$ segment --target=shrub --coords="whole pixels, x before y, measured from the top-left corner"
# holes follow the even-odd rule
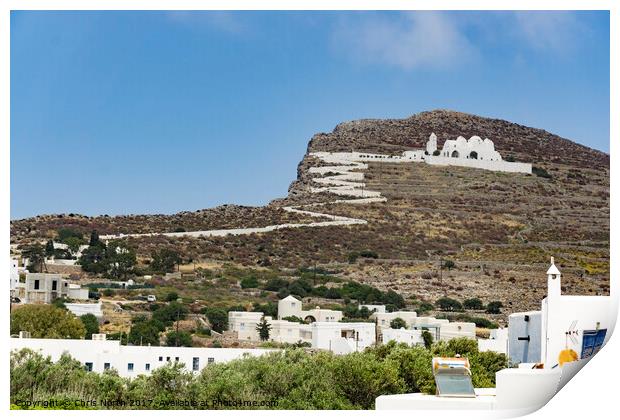
[[[444,260],[443,263],[443,268],[448,269],[449,271],[456,266],[454,262],[455,261],[449,260]]]
[[[289,286],[289,282],[285,280],[278,278],[274,278],[269,280],[266,284],[264,288],[265,290],[272,291],[276,292],[283,288],[287,288]]]
[[[503,306],[502,302],[498,301],[492,301],[487,304],[486,312],[490,314],[497,314],[501,313],[501,309]]]
[[[478,298],[468,298],[470,299],[465,299],[463,302],[463,306],[465,309],[476,310],[480,310],[484,308],[483,302]]]
[[[533,166],[532,169],[532,173],[539,177],[550,179],[552,178],[551,174],[549,174],[547,170],[543,168]]]
[[[166,338],[166,345],[169,346],[192,347],[192,340],[191,336],[188,332],[184,331],[179,331],[178,334],[175,330],[167,333]]]
[[[84,338],[88,339],[92,339],[92,334],[96,334],[99,333],[99,322],[95,315],[89,313],[81,316],[80,315],[80,319],[85,328],[85,334]]]
[[[179,298],[179,297],[178,293],[174,292],[169,292],[166,297],[166,301],[170,302],[175,301]]]
[[[434,305],[432,303],[428,302],[421,302],[418,306],[416,310],[417,313],[420,314],[424,314],[434,309]]]
[[[259,282],[255,276],[250,276],[243,278],[240,283],[242,289],[255,288],[259,287]]]
[[[10,326],[11,334],[17,334],[21,331],[28,331],[33,338],[67,338],[80,339],[84,337],[86,333],[86,329],[80,319],[76,318],[73,314],[65,310],[52,305],[38,304],[26,304],[13,309],[10,318]]]
[[[405,328],[407,327],[406,323],[402,318],[398,317],[397,317],[390,322],[390,328],[395,329]]]
[[[457,300],[447,297],[443,297],[439,299],[438,299],[435,304],[442,310],[447,311],[461,311],[463,308],[461,303]]]
[[[211,325],[212,329],[220,333],[227,329],[228,324],[227,323],[228,319],[228,315],[224,310],[216,308],[207,308],[202,311],[207,317]]]

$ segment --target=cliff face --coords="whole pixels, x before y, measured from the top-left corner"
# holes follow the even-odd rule
[[[530,162],[539,167],[546,167],[556,164],[567,165],[577,168],[609,168],[610,162],[609,154],[584,146],[541,129],[532,128],[503,120],[487,118],[464,113],[446,110],[434,110],[416,114],[404,119],[369,119],[346,122],[337,125],[331,133],[319,133],[313,136],[308,145],[307,153],[298,166],[298,176],[289,189],[289,197],[300,195],[308,184],[307,169],[318,163],[307,154],[314,152],[348,152],[353,151],[388,154],[399,154],[406,150],[424,148],[430,134],[434,132],[438,138],[438,149],[442,147],[445,140],[456,139],[459,135],[469,139],[473,135],[491,139],[504,159],[511,157],[518,161]]]

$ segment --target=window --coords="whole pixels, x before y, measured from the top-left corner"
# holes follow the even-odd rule
[[[582,350],[581,355],[581,359],[590,357],[598,352],[602,346],[606,335],[606,329],[602,329],[600,330],[584,330],[583,333]]]
[[[159,356],[159,361],[163,361],[163,356]]]
[[[208,364],[211,364],[215,362],[215,359],[213,357],[209,357],[208,360]]]
[[[53,291],[57,290],[57,282],[58,281],[54,280],[52,282],[52,289]]]
[[[145,371],[148,371],[146,372],[150,371],[150,363],[146,363],[145,366]]]
[[[166,358],[166,361],[170,361],[171,359],[170,355],[169,357],[168,355]]]
[[[192,367],[193,371],[198,371],[199,369],[199,357],[193,357]]]
[[[90,372],[91,371],[93,370],[93,363],[91,362],[86,362],[85,365],[85,370]]]
[[[39,290],[40,286],[40,280],[34,280],[34,290]]]
[[[109,364],[111,363],[107,362],[105,363],[104,364],[104,370],[109,370],[111,365]]]
[[[134,368],[134,363],[128,363],[127,368],[127,369],[129,372],[133,372]]]
[[[177,361],[179,361],[179,357],[175,357],[175,361],[179,362]]]

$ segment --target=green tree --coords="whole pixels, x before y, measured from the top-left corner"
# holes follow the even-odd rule
[[[100,246],[104,244],[100,241],[99,236],[96,230],[92,230],[94,231],[91,231],[89,242],[89,246]]]
[[[406,323],[402,318],[398,317],[396,318],[394,318],[390,323],[390,328],[395,329],[405,328],[407,327]]]
[[[191,334],[185,331],[179,331],[178,333],[175,331],[171,331],[166,334],[166,345],[169,346],[192,347],[193,344]]]
[[[461,303],[457,300],[447,297],[443,297],[439,299],[434,303],[442,310],[445,311],[462,311],[463,308]]]
[[[43,272],[45,263],[45,251],[44,247],[40,244],[31,244],[24,247],[21,252],[22,256],[23,257],[28,259],[28,267],[29,271],[34,272]]]
[[[240,283],[242,289],[252,288],[256,288],[259,286],[259,282],[255,276],[247,276],[242,279]]]
[[[77,253],[80,247],[80,246],[84,244],[84,240],[82,238],[72,237],[67,237],[64,242],[68,247],[71,253],[73,254]]]
[[[170,325],[177,320],[181,320],[185,319],[189,311],[187,307],[181,303],[176,301],[172,301],[166,305],[164,305],[155,310],[152,317],[153,319],[161,322],[164,326]]]
[[[166,248],[155,251],[151,254],[152,259],[150,265],[151,269],[155,272],[160,273],[174,272],[176,265],[181,263],[181,258],[179,254],[176,250]]]
[[[403,297],[395,291],[389,290],[385,295],[382,300],[383,303],[387,304],[391,304],[395,306],[397,308],[404,308],[405,306],[405,302]]]
[[[449,271],[456,266],[455,265],[454,261],[450,260],[444,260],[443,263],[443,268],[448,269],[448,271]]]
[[[54,241],[50,239],[50,240],[47,241],[45,247],[45,255],[46,257],[50,257],[54,255],[55,248],[54,247]]]
[[[83,240],[83,233],[75,229],[68,227],[64,227],[57,230],[57,238],[59,242],[66,243],[67,238],[75,238]]]
[[[102,243],[97,245],[89,246],[82,254],[80,258],[78,259],[78,263],[85,272],[93,273],[98,274],[106,272],[107,268],[106,261],[106,249]]]
[[[423,330],[421,334],[422,338],[424,342],[424,345],[427,349],[431,349],[430,348],[433,343],[433,335],[427,330]]]
[[[264,317],[262,317],[260,322],[258,323],[256,327],[256,331],[259,333],[259,337],[261,341],[265,341],[269,340],[270,334],[270,332],[272,328],[271,326]]]
[[[91,339],[93,334],[99,333],[99,322],[95,315],[88,313],[81,316],[80,315],[80,319],[86,330],[85,335],[85,339]]]
[[[137,262],[135,250],[134,250],[124,241],[116,240],[111,242],[106,249],[105,257],[104,261],[106,265],[108,274],[117,279],[126,279],[128,275],[132,273]]]
[[[228,318],[227,314],[224,310],[217,308],[205,308],[204,313],[207,317],[211,325],[212,329],[220,333],[227,329],[228,322]]]
[[[173,292],[169,292],[166,296],[166,301],[170,302],[175,301],[180,298],[177,292],[171,291]]]
[[[21,331],[28,331],[33,338],[84,338],[86,330],[82,322],[69,312],[53,305],[35,304],[29,304],[20,306],[12,310],[11,317],[11,334],[17,334]]]
[[[131,329],[127,339],[128,343],[136,345],[152,345],[156,346],[160,345],[160,334],[165,328],[163,323],[158,320],[150,319],[152,320],[143,320],[132,323]]]
[[[418,314],[425,314],[434,309],[434,305],[432,303],[428,302],[421,302],[418,306],[416,310]]]
[[[501,309],[503,306],[502,302],[498,301],[492,301],[487,304],[486,312],[490,314],[497,314],[501,313]]]
[[[476,310],[480,310],[484,308],[483,301],[478,298],[468,298],[470,299],[465,299],[463,302],[463,306],[465,309]]]

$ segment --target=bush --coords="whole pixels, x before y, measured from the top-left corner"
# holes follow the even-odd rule
[[[185,319],[189,311],[186,306],[178,302],[174,301],[160,307],[154,311],[152,316],[153,320],[159,321],[164,325],[171,325],[174,321],[181,320]]]
[[[497,314],[501,313],[501,309],[503,306],[502,302],[498,301],[492,301],[487,304],[486,312],[490,314]]]
[[[174,292],[169,292],[167,295],[165,300],[169,302],[171,302],[176,301],[179,297],[178,293]]]
[[[175,332],[177,331],[172,331],[167,333],[166,338],[166,346],[192,347],[192,340],[191,335],[187,332],[183,331]]]
[[[332,299],[339,299],[342,297],[341,290],[337,288],[329,288],[325,293],[325,298]]]
[[[390,328],[395,329],[405,328],[407,327],[406,323],[402,318],[398,317],[397,317],[390,322]]]
[[[32,338],[50,338],[63,339],[67,338],[80,339],[84,337],[86,333],[86,329],[82,321],[69,312],[53,305],[37,304],[26,304],[13,309],[10,318],[10,326],[11,334],[17,334],[21,331],[27,331],[31,334]]]
[[[249,276],[242,279],[240,284],[242,289],[255,288],[259,287],[259,282],[255,276]]]
[[[212,329],[220,333],[227,329],[228,325],[227,320],[228,322],[228,314],[224,310],[216,308],[207,308],[202,311],[207,317],[211,325]]]
[[[443,297],[439,299],[435,303],[441,310],[446,311],[461,311],[463,308],[461,303],[457,300],[447,297]]]
[[[547,179],[551,179],[552,177],[545,168],[537,167],[533,166],[532,169],[532,173],[539,177],[545,178]]]
[[[275,279],[270,279],[266,284],[264,288],[265,290],[272,291],[276,292],[283,288],[288,288],[289,284],[287,281],[279,278],[273,278]]]
[[[416,310],[416,311],[419,315],[422,314],[428,313],[430,311],[434,309],[434,305],[432,303],[428,302],[421,302],[418,306]]]
[[[449,271],[456,266],[454,262],[455,261],[449,260],[444,260],[443,263],[443,268],[448,269]]]
[[[85,328],[85,334],[84,338],[88,339],[92,339],[92,334],[96,334],[99,333],[99,322],[95,315],[88,313],[80,316],[80,320],[81,320]]]
[[[480,310],[484,308],[483,302],[478,298],[468,298],[470,299],[465,299],[463,302],[463,306],[465,309],[476,310]]]

